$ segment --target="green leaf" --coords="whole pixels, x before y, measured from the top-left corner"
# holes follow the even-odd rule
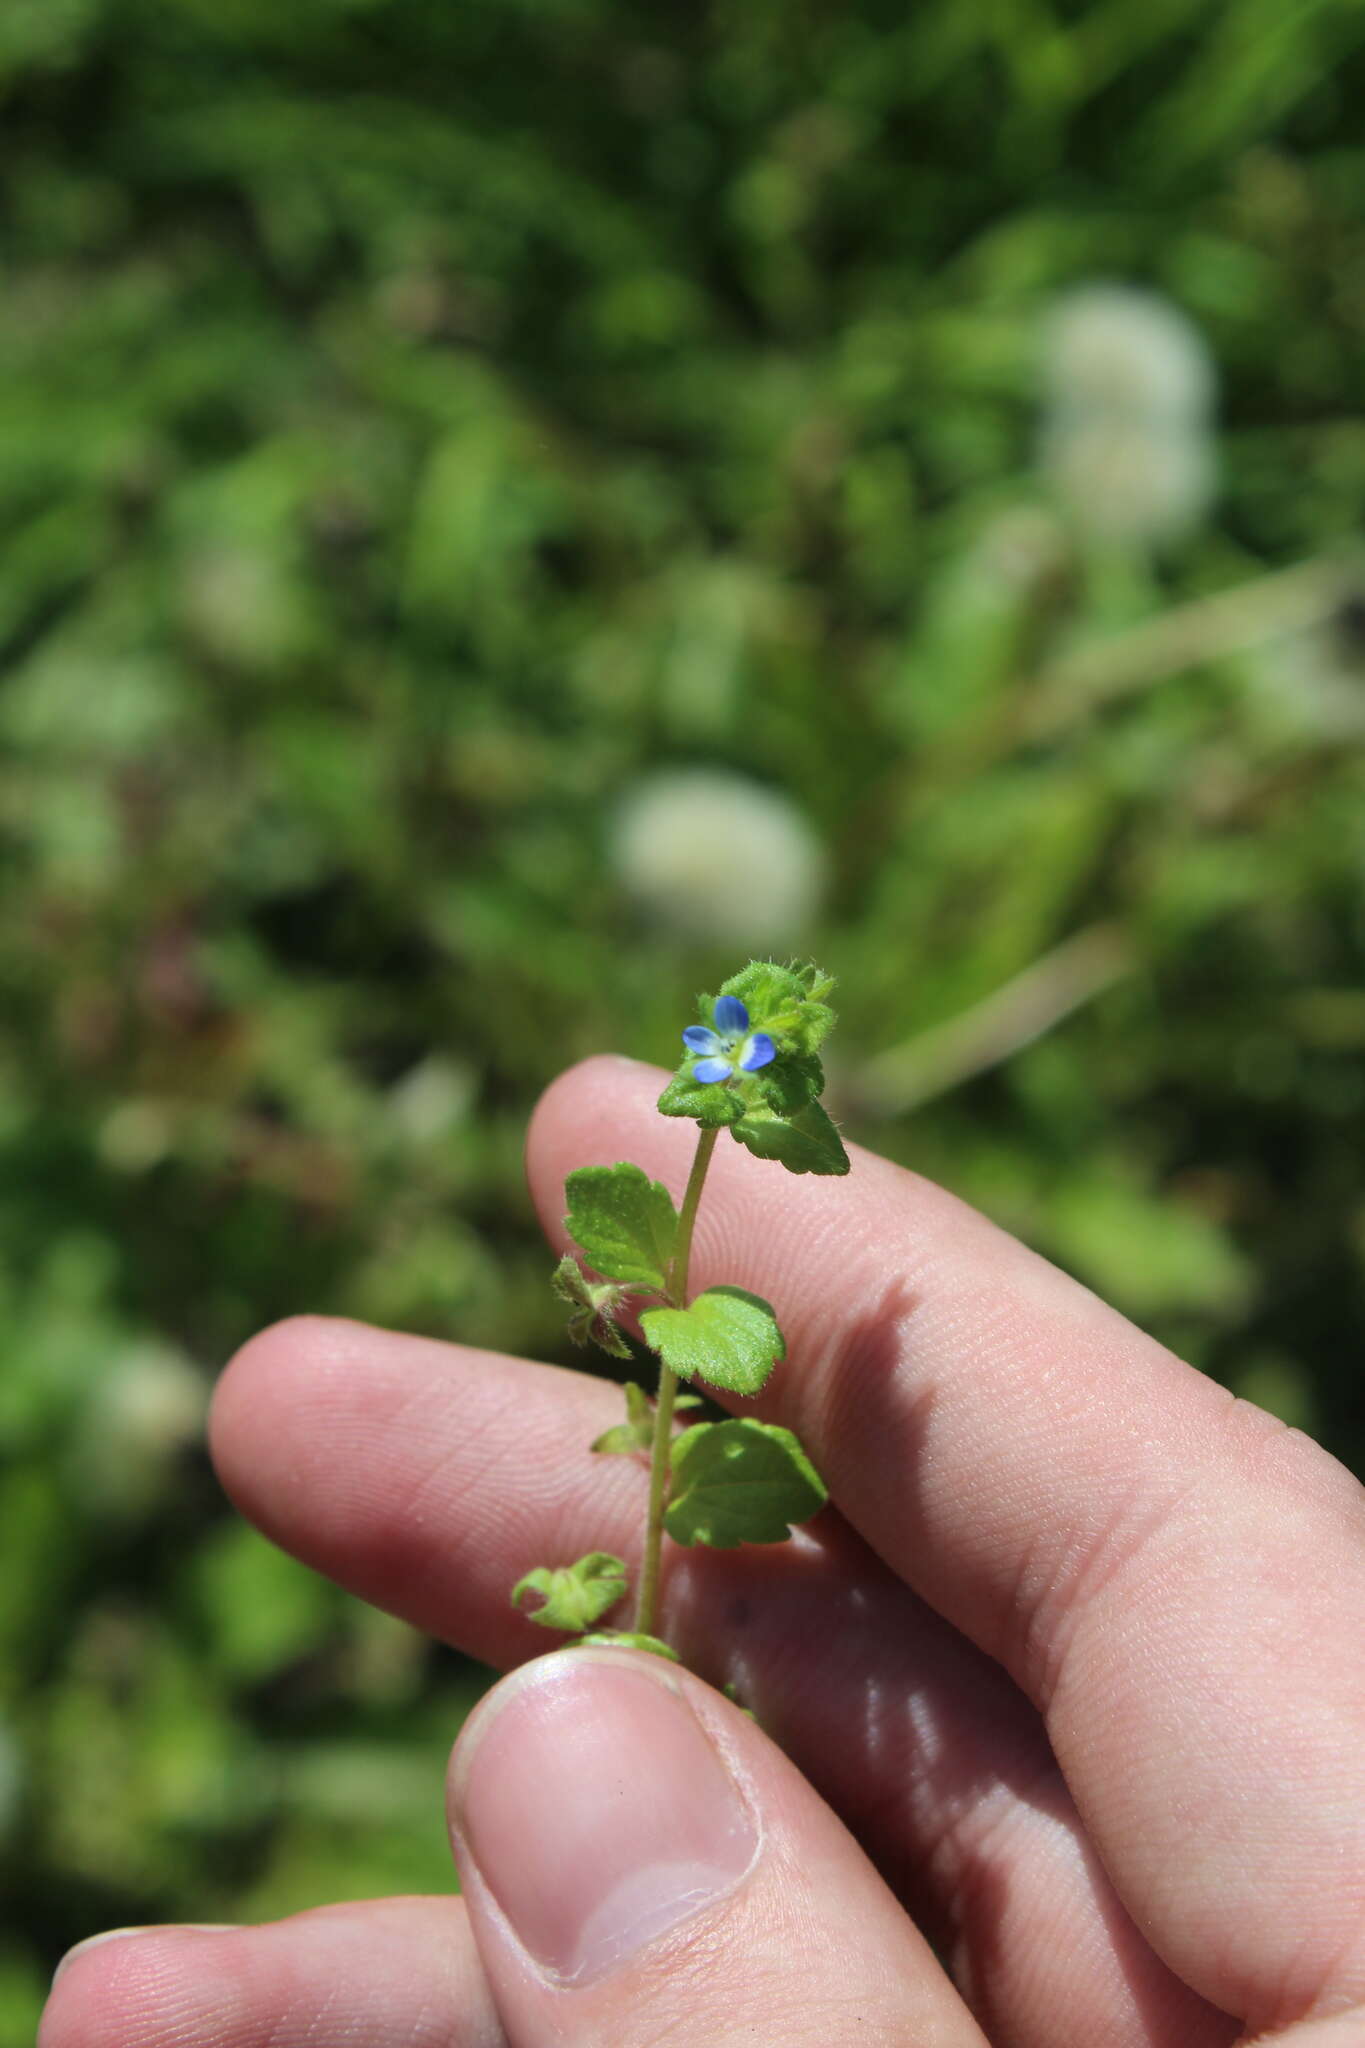
[[[753,1100],[760,1102],[780,1115],[791,1116],[819,1098],[826,1083],[820,1059],[814,1054],[793,1053],[779,1056],[752,1077],[745,1092]]]
[[[729,1548],[744,1542],[773,1543],[788,1540],[792,1526],[810,1517],[827,1501],[827,1491],[795,1435],[785,1428],[745,1418],[697,1426],[678,1439],[672,1452],[673,1489],[665,1517],[666,1531],[677,1543]]]
[[[610,1167],[594,1166],[571,1171],[566,1182],[566,1227],[594,1269],[609,1279],[662,1292],[677,1233],[678,1217],[670,1195],[662,1183],[651,1181],[641,1168],[627,1161]]]
[[[631,1455],[650,1449],[653,1435],[654,1415],[653,1405],[640,1387],[632,1382],[626,1382],[624,1389],[628,1421],[605,1431],[591,1446],[593,1453]]]
[[[764,1029],[778,1041],[780,1052],[814,1053],[835,1023],[834,1013],[821,999],[832,990],[834,983],[811,963],[781,966],[771,961],[755,961],[722,984],[719,994],[736,996],[745,1003],[753,1029]]]
[[[554,1292],[572,1309],[566,1325],[571,1342],[581,1346],[592,1340],[612,1356],[628,1359],[632,1356],[629,1344],[614,1321],[626,1290],[610,1282],[589,1283],[575,1256],[565,1253],[550,1280]]]
[[[812,1102],[792,1116],[784,1117],[767,1110],[752,1109],[732,1127],[732,1136],[759,1158],[777,1160],[795,1174],[844,1175],[850,1170],[850,1162],[835,1126],[819,1102]]]
[[[623,1597],[628,1583],[624,1561],[608,1553],[593,1552],[567,1567],[532,1569],[515,1585],[511,1595],[512,1606],[528,1613],[528,1618],[540,1625],[569,1633],[588,1629]],[[533,1612],[526,1609],[526,1596],[537,1593],[543,1595],[543,1604]]]
[[[744,1114],[744,1104],[724,1082],[701,1084],[693,1076],[692,1063],[689,1058],[680,1067],[658,1099],[657,1108],[662,1114],[695,1119],[704,1128],[722,1127],[735,1122]]]
[[[583,1637],[582,1646],[606,1646],[638,1649],[659,1655],[673,1662],[681,1662],[678,1653],[663,1640],[648,1634],[629,1631],[600,1631]]]
[[[703,1291],[687,1308],[659,1308],[646,1311],[639,1319],[647,1342],[675,1373],[744,1395],[756,1394],[770,1375],[774,1362],[785,1355],[785,1344],[770,1304],[738,1288],[721,1286]]]

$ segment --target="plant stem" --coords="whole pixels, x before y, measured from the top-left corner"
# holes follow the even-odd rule
[[[1069,937],[992,993],[944,1023],[923,1030],[908,1041],[871,1059],[849,1085],[860,1107],[885,1115],[903,1114],[1002,1063],[1130,973],[1136,964],[1135,951],[1115,923],[1096,923]]]
[[[653,1634],[660,1573],[664,1517],[670,1471],[673,1415],[678,1383],[677,1375],[661,1360],[651,1461],[649,1502],[643,1558],[634,1628],[636,1633]],[[703,1185],[719,1133],[718,1127],[701,1130],[681,1210],[676,1244],[668,1275],[667,1300],[671,1307],[685,1308],[692,1237]]]
[[[1351,558],[1326,557],[1279,570],[1223,591],[1189,600],[1062,657],[1048,673],[1035,678],[1021,700],[1026,706],[1020,725],[1026,740],[1049,739],[1094,711],[1189,667],[1249,649],[1279,636],[1302,632],[1322,623],[1352,593],[1355,565]]]

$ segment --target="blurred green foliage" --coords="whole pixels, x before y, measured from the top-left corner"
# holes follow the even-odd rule
[[[1353,0],[1036,0],[1016,8],[877,0],[458,0],[8,0],[0,13],[0,978],[0,1287],[7,1329],[0,1413],[0,2042],[27,2042],[48,1967],[65,1944],[107,1923],[274,1914],[329,1897],[446,1886],[439,1769],[480,1676],[275,1555],[226,1511],[198,1446],[208,1383],[236,1343],[281,1313],[326,1309],[544,1356],[567,1357],[519,1170],[522,1127],[538,1088],[568,1060],[606,1046],[671,1063],[692,995],[735,967],[735,944],[673,929],[612,856],[615,806],[656,769],[703,765],[750,776],[795,804],[829,869],[824,904],[792,937],[841,977],[838,1096],[850,1132],[955,1186],[1218,1375],[1365,1462],[1361,1395],[1365,608],[1348,584],[1282,620],[1266,573],[1349,543],[1364,506],[1365,16]],[[1211,517],[1163,550],[1101,543],[1037,474],[1039,347],[1052,299],[1097,276],[1164,293],[1202,328],[1222,376],[1221,493]],[[1178,610],[1173,658],[1140,639],[1144,620],[1245,582],[1251,631]],[[1130,659],[1123,693],[1091,703],[1093,650]]]

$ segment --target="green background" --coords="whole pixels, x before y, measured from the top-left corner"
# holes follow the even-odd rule
[[[293,1310],[330,1310],[544,1357],[568,1357],[519,1167],[527,1108],[565,1062],[609,1046],[672,1065],[692,996],[738,966],[767,885],[738,858],[680,928],[643,901],[612,847],[621,794],[664,768],[730,769],[786,795],[824,851],[828,888],[792,942],[840,977],[833,1100],[849,1132],[955,1187],[1215,1374],[1361,1462],[1365,947],[1365,598],[1344,574],[1304,604],[1270,575],[1350,546],[1364,505],[1365,15],[1354,0],[925,0],[291,0],[6,0],[0,11],[0,1302],[0,2042],[27,2044],[50,1966],[66,1944],[110,1923],[277,1915],[320,1900],[450,1884],[438,1795],[446,1747],[483,1674],[315,1581],[236,1523],[202,1456],[201,1409],[215,1370],[252,1330]],[[1163,550],[1102,544],[1038,472],[1040,354],[1056,295],[1100,277],[1152,288],[1196,321],[1219,367],[1221,491],[1209,517]],[[1120,649],[1124,692],[1096,706],[1095,646]],[[1182,608],[1246,584],[1229,613]]]

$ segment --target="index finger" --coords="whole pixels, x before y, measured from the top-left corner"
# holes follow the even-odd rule
[[[693,1243],[692,1284],[735,1283],[771,1298],[787,1339],[787,1360],[758,1404],[801,1435],[844,1514],[916,1591],[1003,1665],[1040,1708],[1071,1791],[1131,1912],[1166,1960],[1208,2000],[1261,2029],[1365,1992],[1365,1494],[1321,1448],[1196,1373],[1085,1290],[942,1190],[855,1147],[848,1180],[796,1178],[725,1143],[718,1147]],[[654,1113],[663,1075],[632,1062],[601,1058],[569,1071],[542,1098],[527,1145],[532,1191],[551,1239],[562,1243],[563,1178],[573,1167],[630,1158],[680,1193],[696,1138],[692,1127]]]

